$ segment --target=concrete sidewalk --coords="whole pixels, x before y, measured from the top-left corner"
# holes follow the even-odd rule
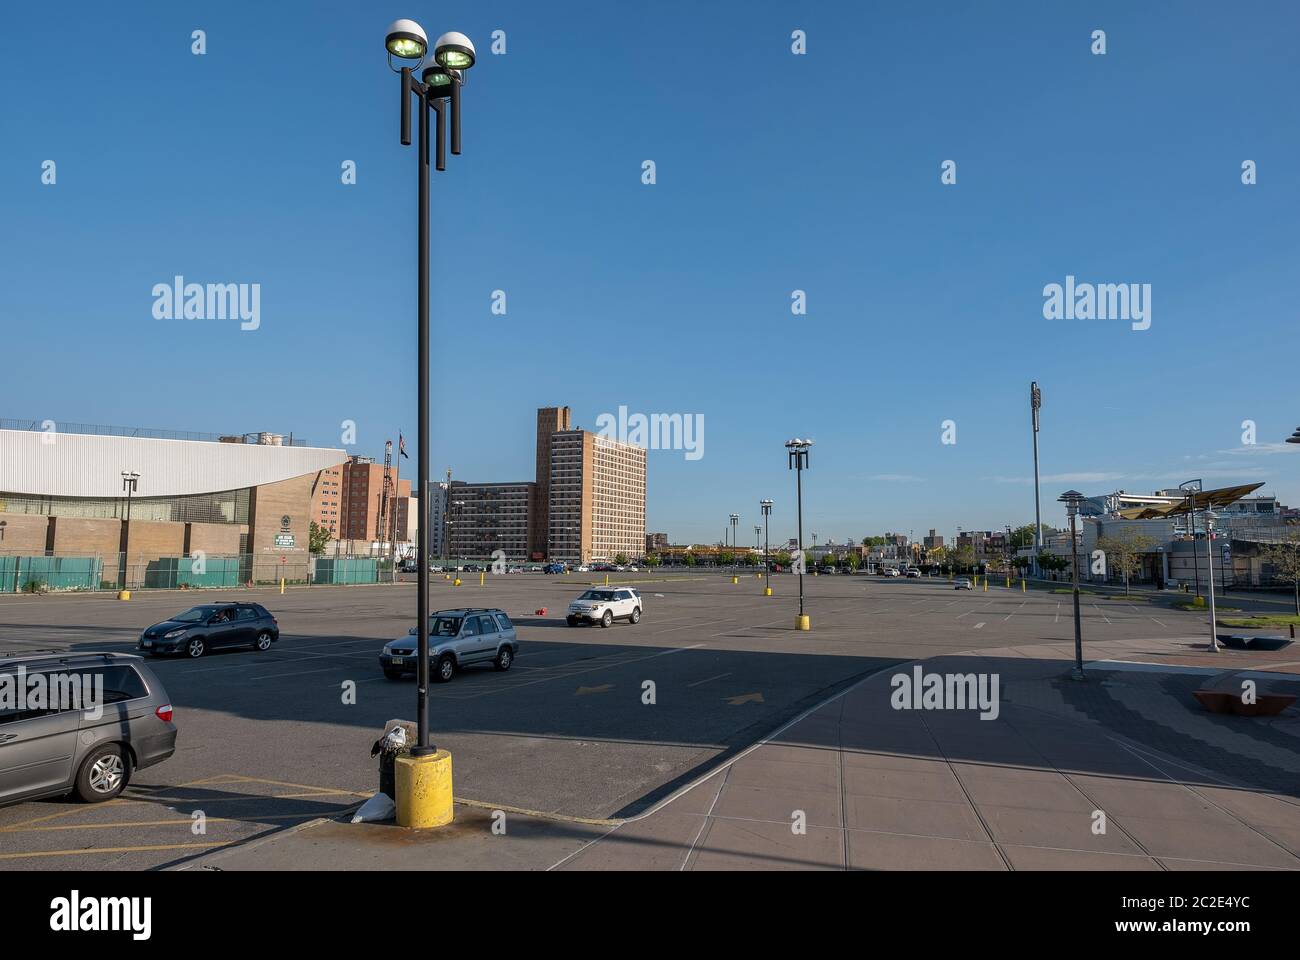
[[[1288,664],[1286,650],[1266,656],[1232,651],[1201,667],[1194,649],[1154,651],[1146,640],[1089,664],[1086,683],[1069,680],[1070,644],[988,650],[889,669],[859,683],[640,817],[625,821],[578,821],[458,804],[455,826],[426,834],[386,825],[316,821],[247,846],[222,849],[185,865],[190,869],[560,869],[572,870],[817,869],[1300,869],[1300,717],[1295,706],[1270,719],[1204,713],[1191,694],[1196,688],[1238,689],[1243,675],[1257,680],[1260,692],[1300,692],[1300,678],[1269,668]],[[916,667],[928,674],[984,674],[998,679],[997,716],[985,719],[971,709],[893,709],[891,678]],[[1157,654],[1159,664],[1135,662]]]

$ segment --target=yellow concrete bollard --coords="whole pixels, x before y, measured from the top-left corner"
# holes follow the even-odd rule
[[[485,586],[485,572],[480,572],[480,586]]]
[[[810,616],[805,614],[796,616],[796,629],[800,631],[810,631]]]
[[[764,595],[769,597],[773,595],[771,587],[766,587],[764,591]]]
[[[1026,592],[1026,581],[1022,577],[1021,582],[1022,593]]]
[[[451,583],[455,587],[459,587],[462,583],[461,579],[458,577]]]
[[[450,579],[451,581],[451,575],[449,574],[444,574],[444,579],[449,581]]]
[[[986,592],[988,591],[988,581],[987,577],[986,577],[983,584],[983,591]]]
[[[606,573],[605,578],[605,586],[609,586],[609,577],[608,573]]]
[[[123,590],[118,592],[117,597],[118,600],[122,600],[129,601],[131,598],[131,592],[128,590]]]
[[[732,581],[733,585],[735,585],[739,583],[738,576],[733,576]]]
[[[452,758],[448,751],[440,749],[434,754],[422,757],[400,756],[395,760],[395,789],[396,819],[399,826],[413,828],[429,828],[443,826],[452,822],[454,816]]]
[[[285,592],[285,579],[283,576],[280,580],[280,593],[282,596]]]

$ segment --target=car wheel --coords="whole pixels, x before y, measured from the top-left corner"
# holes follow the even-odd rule
[[[193,658],[198,658],[203,656],[206,651],[206,646],[204,640],[196,637],[191,639],[186,645],[185,650],[188,657]]]
[[[401,670],[384,669],[383,673],[386,678],[390,680],[402,680],[403,674]]]
[[[573,627],[578,626],[578,621],[576,617],[569,616],[565,618],[568,626]]]
[[[611,626],[613,622],[613,618],[612,611],[607,609],[602,616],[601,623],[602,628],[607,628]]]
[[[641,618],[641,608],[635,607],[629,618],[632,624],[638,623]]]
[[[494,662],[494,669],[498,671],[508,671],[513,662],[514,657],[513,650],[508,646],[503,646],[499,652]]]
[[[449,681],[453,678],[456,667],[454,657],[450,654],[444,654],[439,659],[436,664],[433,678],[435,682],[444,683]]]
[[[258,635],[255,642],[255,649],[264,652],[270,648],[272,641],[272,636],[269,631],[261,631]]]
[[[128,768],[121,749],[118,745],[106,745],[93,750],[83,763],[78,773],[74,789],[78,798],[87,803],[103,802],[114,798],[122,792],[128,782]]]

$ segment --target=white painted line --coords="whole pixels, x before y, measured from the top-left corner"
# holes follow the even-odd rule
[[[686,684],[689,687],[693,687],[719,679],[733,675],[729,672],[702,680]]]
[[[973,629],[980,629],[984,627],[985,626],[985,622],[980,622],[976,624],[975,625]]]
[[[1091,604],[1094,608],[1105,620],[1109,624],[1113,623],[1098,606],[1095,602]]]

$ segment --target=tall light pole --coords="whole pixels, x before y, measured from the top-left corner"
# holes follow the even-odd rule
[[[1210,636],[1209,651],[1218,652],[1216,621],[1216,604],[1214,594],[1213,561],[1212,548],[1212,514],[1207,500],[1205,504],[1206,550]],[[1203,482],[1199,479],[1186,481],[1178,487],[1188,493],[1189,517],[1193,543],[1193,561],[1197,593],[1199,597],[1199,567],[1196,550],[1196,535],[1195,512],[1199,503],[1199,496],[1203,491]]]
[[[1078,547],[1076,531],[1076,520],[1080,506],[1085,498],[1079,491],[1070,490],[1057,499],[1066,505],[1070,524],[1072,555],[1073,606],[1075,641],[1075,665],[1071,676],[1076,680],[1085,680],[1083,668],[1079,578],[1078,567]]]
[[[127,495],[127,499],[124,532],[122,540],[121,581],[120,589],[124,592],[127,588],[128,557],[130,530],[132,496],[137,489],[137,485],[140,474],[134,471],[122,471],[123,488]]]
[[[763,519],[763,549],[765,580],[765,596],[771,596],[770,577],[770,564],[768,527],[770,513],[774,502],[770,499],[760,500],[760,506]]]
[[[1293,444],[1300,444],[1300,427],[1297,427],[1292,436],[1288,437],[1285,442]]]
[[[1042,538],[1040,480],[1038,438],[1040,425],[1041,392],[1036,381],[1033,381],[1030,390],[1034,473],[1035,505],[1034,549],[1032,564],[1035,577],[1042,576],[1038,564],[1038,556],[1042,551]]]
[[[417,362],[418,384],[418,490],[429,490],[429,405],[430,401],[429,364],[430,343],[429,326],[429,111],[436,113],[436,170],[445,170],[445,121],[450,120],[451,154],[460,155],[460,93],[464,72],[475,64],[475,52],[472,43],[462,33],[445,33],[435,42],[433,62],[424,63],[429,44],[424,30],[414,20],[400,19],[389,26],[385,40],[390,65],[401,77],[400,141],[405,147],[411,143],[410,115],[411,96],[414,92],[419,109],[417,170],[418,180],[417,294],[418,306]],[[417,530],[418,584],[417,609],[418,658],[417,709],[417,742],[410,751],[414,757],[436,755],[437,747],[430,743],[428,715],[429,652],[428,620],[429,556],[428,523]],[[422,66],[421,80],[417,81],[412,72]],[[404,63],[400,68],[392,66],[394,58]],[[444,112],[444,100],[450,109]]]
[[[800,559],[798,574],[799,578],[799,610],[795,629],[805,631],[810,630],[810,618],[804,613],[804,601],[803,578],[807,560],[803,557],[802,520],[802,473],[809,465],[809,449],[814,441],[796,438],[786,442],[785,446],[788,454],[788,469],[796,470],[797,480],[797,514],[798,548]]]
[[[739,519],[739,515],[733,512],[729,517],[732,532],[733,570],[739,560],[736,554],[737,548],[737,543],[736,530]]]

